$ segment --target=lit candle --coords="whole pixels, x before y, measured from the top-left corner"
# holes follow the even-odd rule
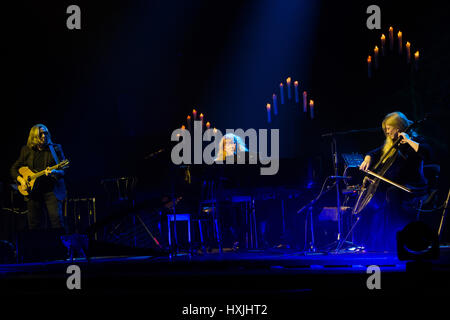
[[[283,83],[280,83],[280,94],[281,104],[284,104],[284,98],[283,87]]]
[[[391,52],[393,49],[394,40],[393,35],[393,30],[392,26],[390,27],[389,28],[389,34],[390,48]]]
[[[201,122],[201,126],[203,130],[203,119],[204,117],[202,113],[200,113],[199,117]]]
[[[310,111],[311,119],[315,118],[314,117],[314,101],[312,100],[311,99],[309,104],[310,106]]]
[[[383,57],[385,54],[385,36],[383,33],[381,36],[381,50]]]
[[[183,124],[181,127],[181,130],[185,130],[185,126]],[[179,137],[182,135],[178,133],[176,136]]]
[[[406,47],[406,52],[407,62],[409,65],[411,56],[410,51],[410,43],[408,42],[407,41],[405,45]]]
[[[197,112],[194,108],[193,111],[193,113],[192,111],[194,121],[197,120]]]
[[[268,123],[271,123],[271,113],[270,115],[271,106],[268,102],[266,106],[267,111],[267,115]]]
[[[298,103],[299,101],[298,86],[298,81],[296,81],[294,82],[295,92],[295,102]]]
[[[277,98],[276,94],[273,94],[272,97],[274,110],[274,114],[276,115],[278,114],[277,105]]]
[[[397,35],[398,37],[398,44],[399,48],[398,46],[399,49],[398,50],[399,54],[402,54],[402,33],[400,30]]]
[[[210,122],[206,122],[206,128],[209,129],[210,129]]]
[[[374,51],[374,52],[375,68],[378,69],[378,54],[379,50],[377,46],[375,46]]]
[[[286,80],[287,85],[288,97],[289,101],[291,98],[291,77],[288,77]]]
[[[191,130],[191,117],[189,114],[187,117],[187,127],[190,132]]]
[[[368,67],[368,77],[371,78],[371,63],[372,59],[370,55],[369,55],[367,59]]]
[[[303,111],[306,112],[307,112],[307,93],[305,90],[303,93]]]
[[[416,51],[414,55],[415,63],[415,69],[418,70],[418,65],[419,55],[419,51]]]

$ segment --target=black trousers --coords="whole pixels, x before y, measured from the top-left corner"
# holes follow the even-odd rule
[[[52,229],[63,229],[65,225],[63,220],[62,207],[62,202],[58,200],[53,192],[47,192],[45,193],[37,193],[30,195],[27,203],[28,213],[27,217],[28,219],[28,226],[30,230],[42,229],[44,217],[44,207],[47,211],[49,224]]]

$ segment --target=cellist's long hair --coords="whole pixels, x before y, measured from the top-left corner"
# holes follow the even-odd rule
[[[35,124],[30,130],[27,142],[27,146],[32,149],[36,147],[36,146],[40,144],[40,130],[41,128],[47,131],[48,133],[48,141],[51,142],[51,137],[50,133],[48,129],[45,125],[41,124]]]
[[[394,112],[387,114],[382,122],[382,128],[386,138],[385,142],[383,147],[381,156],[383,157],[386,153],[392,146],[395,142],[386,134],[386,125],[388,125],[398,129],[400,132],[404,132],[407,127],[413,122],[406,117],[402,112]],[[417,137],[417,133],[411,129],[409,135],[412,137]],[[390,157],[394,152],[394,150],[391,150],[391,155],[387,156],[386,159]]]

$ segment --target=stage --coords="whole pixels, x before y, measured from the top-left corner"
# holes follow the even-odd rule
[[[176,296],[179,303],[193,299],[204,299],[211,300],[228,297],[290,298],[307,299],[320,296],[352,297],[359,298],[366,296],[426,295],[437,296],[444,294],[450,283],[450,248],[441,246],[439,259],[412,269],[405,261],[399,261],[395,253],[345,252],[301,252],[288,249],[279,249],[199,254],[182,253],[157,256],[116,256],[83,258],[19,264],[0,264],[0,280],[3,295],[72,295],[76,294],[89,295],[142,295],[164,300]],[[65,283],[71,273],[67,271],[69,265],[76,265],[80,268],[81,280],[81,288],[69,290]],[[380,289],[369,289],[367,283],[373,272],[368,272],[368,267],[373,265],[380,267]]]

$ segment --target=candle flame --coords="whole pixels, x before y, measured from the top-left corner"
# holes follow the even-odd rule
[[[190,120],[191,118],[191,116],[189,114],[187,117],[187,120]]]
[[[398,35],[398,38],[401,38],[402,37],[402,33],[400,30],[397,35]]]
[[[207,128],[210,128],[210,122],[207,122],[206,125]]]
[[[286,83],[289,85],[291,82],[291,77],[289,77],[286,79]]]
[[[406,47],[409,48],[410,46],[410,42],[406,42]]]
[[[419,51],[416,51],[414,55],[416,60],[417,59],[419,58]]]
[[[270,102],[269,104],[268,102],[266,106],[267,110],[270,110],[271,106]]]
[[[200,117],[201,120],[203,117],[204,117],[202,113],[201,113],[199,117]]]
[[[295,81],[294,84],[297,88],[298,85],[298,81]]]
[[[310,99],[310,104],[309,102],[310,106],[314,106],[314,101]]]
[[[379,50],[377,46],[375,46],[374,51],[376,53],[378,53]]]
[[[389,28],[389,32],[392,32],[393,31],[393,27],[391,25]]]
[[[185,130],[185,126],[183,124],[181,127],[182,130]]]
[[[307,94],[306,90],[305,92],[304,90],[303,95],[306,96]]]
[[[385,36],[383,33],[381,36],[381,40],[384,41],[385,40]]]
[[[280,83],[280,87],[283,87],[283,83]]]
[[[367,59],[367,62],[370,63],[372,59],[373,58],[369,55]]]
[[[197,112],[194,108],[193,110],[193,114],[196,114]]]

